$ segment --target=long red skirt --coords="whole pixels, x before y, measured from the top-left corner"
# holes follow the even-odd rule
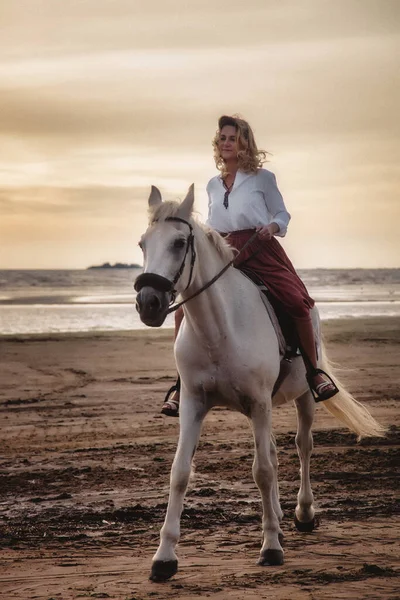
[[[240,255],[235,263],[238,268],[242,266],[254,272],[268,288],[273,296],[282,304],[289,315],[298,320],[310,320],[309,310],[314,306],[314,301],[309,295],[305,286],[299,277],[284,250],[274,236],[271,240],[260,240],[256,238]],[[253,235],[255,229],[248,229],[229,233],[227,240],[231,246],[240,251],[249,238]]]

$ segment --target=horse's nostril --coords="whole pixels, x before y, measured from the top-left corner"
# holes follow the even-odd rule
[[[140,316],[143,322],[153,322],[161,318],[163,314],[165,301],[164,299],[164,295],[148,286],[147,286],[138,292],[136,298],[136,309]]]
[[[156,311],[160,309],[161,307],[161,303],[159,298],[155,295],[154,295],[150,298],[149,303],[149,309],[153,311]]]

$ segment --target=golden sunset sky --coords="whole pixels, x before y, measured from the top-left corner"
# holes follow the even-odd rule
[[[275,173],[292,219],[284,245],[296,267],[400,267],[400,151],[400,1],[396,0],[208,0],[108,0],[2,0],[0,14],[0,268],[82,268],[107,261],[142,262],[137,242],[146,225],[147,198],[151,184],[158,185],[167,199],[183,198],[189,185],[195,181],[197,210],[204,219],[207,213],[206,182],[216,174],[211,145],[219,115],[239,113],[252,124],[259,146],[273,153],[267,167]]]

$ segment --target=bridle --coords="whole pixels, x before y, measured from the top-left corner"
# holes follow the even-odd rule
[[[152,273],[144,273],[137,277],[133,288],[138,292],[145,286],[149,286],[160,292],[169,292],[171,295],[171,300],[170,305],[174,303],[177,293],[175,286],[181,277],[184,270],[187,256],[190,250],[191,252],[190,272],[188,282],[184,291],[186,291],[190,285],[192,280],[194,266],[196,258],[196,254],[194,246],[194,237],[192,225],[187,221],[179,217],[168,217],[164,220],[184,223],[189,227],[190,233],[186,240],[186,250],[180,267],[172,281],[160,275]]]
[[[138,293],[144,286],[149,286],[160,292],[169,292],[171,296],[170,306],[166,314],[174,312],[187,302],[200,294],[207,289],[224,274],[227,270],[237,259],[242,253],[254,240],[259,235],[256,230],[233,259],[229,262],[209,281],[187,298],[176,304],[171,306],[175,301],[177,293],[175,287],[181,276],[185,267],[186,258],[190,249],[191,251],[191,258],[190,273],[188,283],[184,291],[188,289],[192,280],[193,271],[196,258],[196,253],[194,247],[194,237],[192,225],[187,221],[178,217],[167,217],[165,221],[172,221],[181,222],[187,225],[190,229],[190,233],[187,239],[185,254],[179,269],[172,281],[162,276],[152,273],[144,273],[138,276],[133,287]]]

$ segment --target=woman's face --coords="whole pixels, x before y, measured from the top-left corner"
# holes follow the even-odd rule
[[[224,161],[230,161],[237,158],[237,142],[236,137],[237,135],[235,126],[225,125],[220,131],[219,135],[218,144],[218,149],[221,156]]]

